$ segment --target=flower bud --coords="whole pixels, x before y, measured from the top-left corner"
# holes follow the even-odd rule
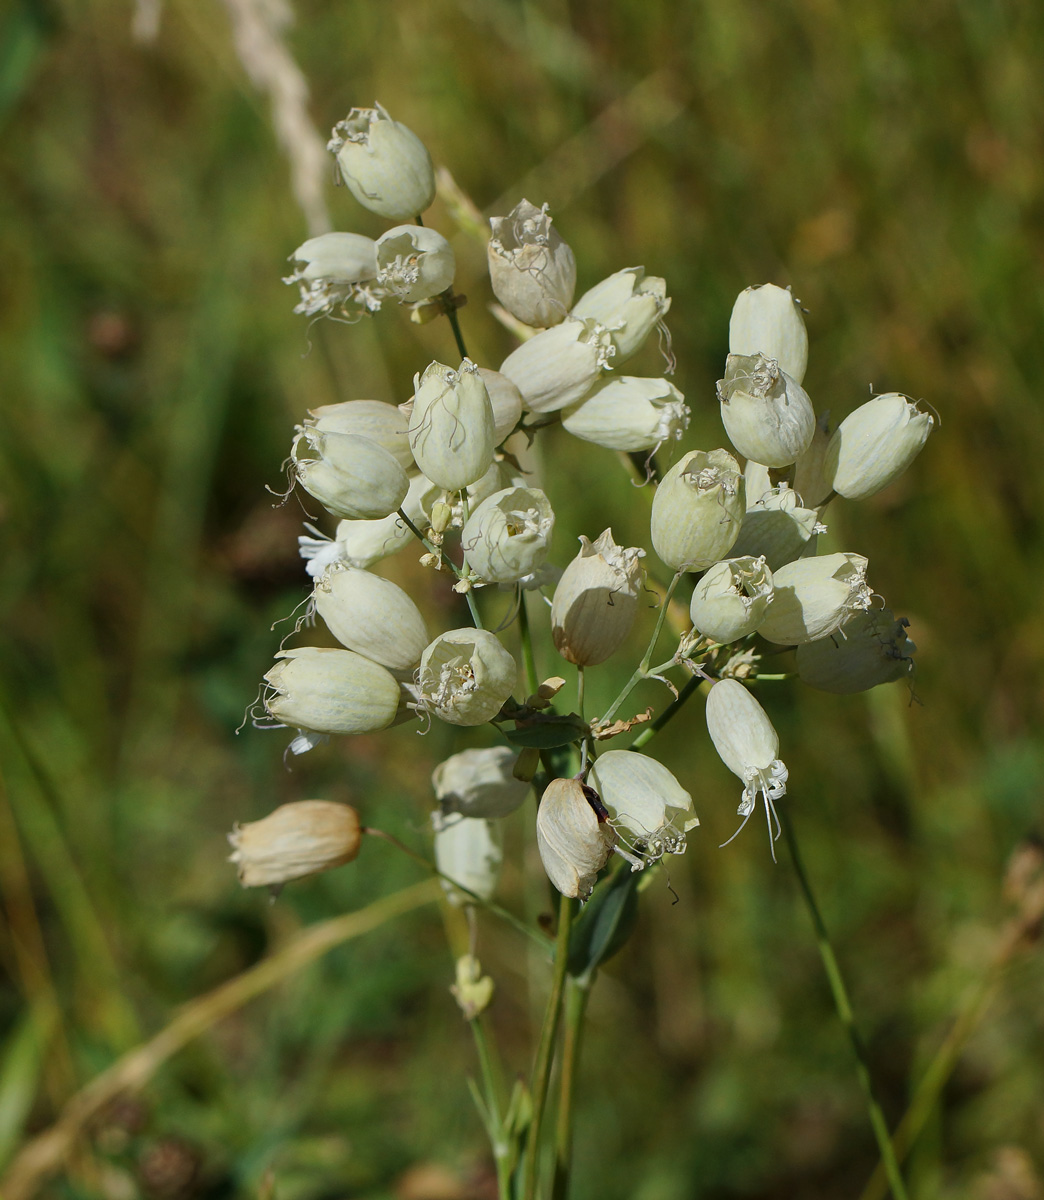
[[[556,649],[569,661],[582,666],[594,665],[605,661],[617,651],[631,630],[645,576],[640,560],[645,555],[641,548],[622,548],[615,543],[610,529],[606,529],[592,544],[585,536],[580,536],[581,550],[565,569],[555,589],[551,613],[552,634]]]
[[[322,872],[348,863],[357,856],[361,841],[361,832],[357,811],[348,805],[320,800],[307,800],[284,804],[259,821],[235,825],[228,839],[234,850],[229,860],[237,865],[239,881],[243,887],[278,886],[292,880]]]
[[[741,454],[771,468],[789,466],[808,448],[815,431],[815,415],[808,396],[798,383],[779,368],[775,361],[760,354],[749,356],[730,354],[727,359],[725,377],[716,384],[723,422],[730,440]]]
[[[392,582],[364,570],[334,564],[315,583],[313,594],[315,609],[341,644],[394,672],[413,671],[430,640],[421,614],[405,591]]]
[[[586,898],[592,890],[597,874],[606,863],[615,841],[611,827],[598,817],[586,793],[597,799],[597,794],[574,778],[556,778],[549,783],[541,797],[536,826],[538,848],[544,869],[554,886],[564,896]]]
[[[309,412],[309,418],[303,422],[304,427],[314,429],[321,433],[355,434],[369,438],[389,452],[406,472],[415,470],[416,465],[409,447],[408,432],[408,419],[398,406],[379,401],[362,399],[321,406]]]
[[[872,593],[865,580],[867,558],[856,554],[837,553],[818,557],[798,559],[783,566],[773,573],[774,589],[773,601],[758,631],[762,637],[777,644],[796,645],[818,640],[832,634],[853,616],[869,607]]]
[[[521,419],[523,406],[521,393],[513,382],[499,372],[486,368],[478,367],[479,374],[487,389],[493,411],[495,431],[494,436],[495,445],[499,446],[515,429]]]
[[[909,623],[905,618],[895,619],[891,610],[885,608],[856,614],[831,636],[799,646],[796,653],[797,674],[803,681],[816,689],[835,694],[851,694],[867,690],[880,684],[910,677],[914,667],[912,655],[917,648],[905,633]]]
[[[455,965],[455,982],[449,989],[456,1000],[466,1020],[473,1020],[490,1005],[494,991],[494,984],[491,976],[483,975],[479,960],[469,953],[458,958]]]
[[[455,272],[455,255],[449,242],[434,229],[413,225],[399,225],[385,232],[376,242],[378,272],[377,283],[404,303],[422,301],[446,291],[452,285]]]
[[[726,767],[744,782],[738,813],[745,820],[751,815],[759,793],[764,800],[771,833],[774,813],[773,802],[785,794],[788,775],[785,765],[778,757],[778,736],[762,706],[742,684],[733,679],[723,679],[714,684],[707,697],[706,714],[708,731],[716,750]]]
[[[447,824],[446,818],[452,813],[471,818],[496,818],[506,816],[521,806],[529,791],[529,783],[517,779],[512,775],[518,754],[508,747],[500,746],[486,749],[468,749],[455,754],[436,766],[431,778],[436,798],[439,804],[438,825]]]
[[[729,552],[739,533],[744,512],[744,492],[743,479],[736,461],[726,450],[718,449],[709,452],[691,451],[667,471],[654,496],[651,519],[651,531],[653,546],[662,561],[676,570],[702,570],[722,558]]]
[[[388,670],[353,651],[314,647],[302,647],[278,653],[275,665],[263,676],[270,688],[264,697],[265,708],[276,721],[290,727],[321,734],[362,734],[386,728],[398,715],[401,687]]]
[[[627,452],[655,450],[667,440],[680,438],[688,427],[690,414],[682,393],[667,380],[622,376],[597,385],[578,405],[563,415],[562,426],[576,437],[610,449]]]
[[[494,418],[488,393],[475,365],[465,358],[457,371],[437,362],[431,363],[421,376],[415,377],[415,396],[409,422],[409,435],[412,452],[423,473],[432,481],[448,491],[457,491],[481,478],[488,470],[493,461],[495,447]]]
[[[621,270],[602,281],[584,294],[574,307],[572,315],[582,319],[593,319],[609,330],[616,353],[617,365],[632,356],[641,347],[652,328],[666,315],[671,303],[666,294],[666,281],[659,277],[646,277],[643,266]]]
[[[799,302],[793,296],[789,288],[783,289],[771,283],[746,288],[737,298],[731,314],[729,332],[729,354],[748,356],[761,356],[776,360],[780,369],[800,385],[805,374],[808,352],[808,337]]]
[[[795,462],[792,486],[801,504],[808,508],[819,508],[831,493],[831,483],[825,474],[825,454],[831,435],[828,412],[824,412],[818,419],[814,436],[808,448]]]
[[[304,489],[336,516],[352,519],[377,519],[396,512],[405,498],[410,485],[405,471],[390,453],[368,437],[354,434],[322,433],[315,429],[300,427],[292,447],[293,473]],[[314,454],[313,458],[303,457],[309,450]]]
[[[327,148],[335,155],[342,176],[353,196],[366,208],[390,220],[406,220],[422,214],[432,203],[435,193],[434,169],[430,155],[421,140],[404,125],[391,119],[387,112],[378,104],[373,109],[353,108],[345,119],[335,126]]]
[[[704,636],[725,645],[755,632],[765,616],[773,597],[773,577],[764,557],[743,556],[721,561],[711,566],[696,584],[690,606],[690,614],[695,628]]]
[[[694,814],[692,798],[669,770],[656,760],[634,751],[614,750],[602,754],[594,763],[589,774],[589,783],[598,793],[620,842],[634,857],[632,869],[637,870],[659,859],[666,853],[683,853],[685,849],[685,834],[700,823]]]
[[[465,726],[479,725],[496,716],[514,688],[517,680],[517,666],[512,656],[492,633],[481,629],[461,628],[442,634],[427,647],[422,657],[418,677],[421,697],[426,707],[447,723]]]
[[[562,321],[568,314],[576,284],[576,262],[572,250],[553,227],[547,204],[538,209],[524,198],[507,216],[490,218],[492,237],[488,244],[489,271],[494,294],[507,311],[528,326],[549,327]]]
[[[544,492],[537,488],[514,487],[495,492],[481,503],[464,526],[461,536],[461,544],[469,567],[483,582],[514,583],[529,575],[542,565],[548,554],[555,520],[550,504]]]
[[[481,819],[463,818],[436,831],[434,842],[436,868],[447,878],[442,881],[443,888],[451,904],[462,906],[474,903],[472,897],[454,888],[451,880],[483,900],[490,900],[496,889],[503,857],[498,831],[492,821]]]
[[[881,490],[903,473],[920,451],[934,425],[932,416],[919,410],[917,405],[897,392],[875,397],[855,410],[843,420],[831,438],[826,450],[823,470],[834,491],[851,500],[865,499]]]
[[[530,338],[508,356],[501,365],[500,372],[511,380],[522,394],[524,406],[534,412],[558,411],[579,401],[591,388],[603,370],[607,369],[615,350],[608,331],[596,322],[570,317]]]
[[[784,485],[764,493],[758,502],[747,509],[740,532],[732,551],[734,556],[763,556],[772,572],[800,556],[813,554],[817,536],[827,528],[819,521],[817,510],[800,507],[796,491]]]
[[[294,312],[305,315],[328,315],[338,310],[349,319],[358,308],[374,312],[381,307],[382,290],[371,283],[377,277],[376,244],[372,239],[354,233],[332,232],[305,241],[291,256],[296,270],[282,281],[289,285],[298,284],[301,299]]]

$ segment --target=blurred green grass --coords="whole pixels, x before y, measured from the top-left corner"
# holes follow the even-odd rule
[[[894,1121],[1005,916],[1000,880],[1011,849],[1040,828],[1043,779],[1040,477],[1044,423],[1038,383],[1044,263],[1044,11],[997,0],[877,5],[476,0],[326,5],[300,2],[289,43],[312,86],[311,113],[320,128],[375,97],[418,132],[481,208],[545,198],[579,258],[581,287],[635,262],[669,279],[678,383],[694,409],[689,445],[721,442],[714,397],[734,294],[751,282],[791,283],[809,310],[811,398],[840,417],[874,390],[900,389],[935,405],[943,424],[908,477],[872,501],[830,512],[830,544],[868,554],[873,585],[910,621],[920,650],[915,707],[899,687],[840,702],[798,688],[767,694],[791,773],[791,803]],[[289,888],[276,905],[240,892],[225,861],[224,831],[289,799],[319,795],[356,802],[368,820],[420,842],[430,769],[451,743],[404,730],[323,748],[284,771],[280,735],[235,730],[279,637],[268,629],[303,597],[296,504],[270,508],[291,426],[307,407],[352,395],[405,400],[415,371],[451,345],[443,324],[416,328],[390,310],[370,325],[305,329],[279,279],[284,258],[306,235],[267,110],[237,60],[221,5],[168,2],[155,43],[135,43],[127,3],[15,0],[0,19],[0,542],[2,554],[0,933],[0,1152],[49,1124],[69,1094],[193,996],[245,967],[295,929],[406,884],[416,871],[375,846],[350,870]],[[700,738],[696,709],[662,735],[664,760],[692,785],[704,829],[670,876],[682,903],[654,888],[634,942],[598,986],[581,1082],[577,1196],[809,1198],[857,1194],[874,1163],[872,1142],[789,868],[772,867],[757,829],[718,853],[734,822],[734,785]],[[473,1051],[447,991],[451,968],[432,912],[342,949],[179,1056],[125,1112],[115,1114],[47,1196],[253,1195],[271,1165],[280,1198],[411,1196],[407,1169],[438,1162],[483,1195],[483,1143],[463,1082]],[[1016,1151],[1043,1158],[1039,954],[1021,959],[968,1051],[912,1164],[917,1197],[1002,1196],[993,1177]],[[630,488],[610,453],[558,444],[546,470],[563,528],[641,536],[647,500]],[[480,954],[502,986],[493,1019],[520,1069],[532,1010],[512,935],[484,929]],[[485,313],[482,252],[459,238],[465,331],[474,357],[495,365],[511,341]],[[335,227],[376,233],[381,224],[330,188]],[[196,1165],[194,1182],[155,1181],[163,1153]],[[515,872],[505,882],[514,902],[540,909]],[[403,581],[423,580],[410,556],[388,568]]]

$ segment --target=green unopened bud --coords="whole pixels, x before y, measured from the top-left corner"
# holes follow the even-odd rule
[[[377,283],[403,302],[414,302],[426,300],[443,292],[452,285],[455,272],[455,256],[449,242],[434,229],[413,225],[399,225],[385,232],[376,242],[378,272]]]
[[[476,366],[468,359],[464,359],[458,370],[434,361],[415,381],[415,395],[409,423],[410,444],[414,457],[426,477],[449,491],[457,491],[481,478],[489,469],[493,461],[495,445],[494,417],[488,393]]]
[[[336,311],[349,318],[364,311],[376,311],[381,307],[382,289],[371,283],[377,277],[376,244],[372,239],[352,233],[332,232],[307,240],[291,256],[296,270],[282,281],[299,287],[300,302],[293,311],[305,315],[328,315]]]
[[[479,960],[470,953],[457,959],[455,970],[455,982],[449,989],[460,1007],[465,1019],[471,1021],[487,1008],[492,999],[494,991],[494,983],[491,977],[483,974]]]
[[[303,423],[306,428],[313,428],[322,433],[340,433],[361,435],[376,442],[393,455],[406,472],[414,470],[416,465],[409,447],[408,434],[408,418],[398,406],[375,400],[361,399],[321,406],[309,412],[309,418]]]
[[[868,608],[873,594],[865,579],[867,558],[856,554],[836,553],[813,558],[802,558],[786,564],[773,573],[774,593],[773,601],[758,631],[762,637],[777,644],[798,645],[828,637],[852,617]]]
[[[593,319],[608,329],[616,352],[616,364],[621,363],[641,348],[651,330],[668,312],[671,302],[667,296],[665,280],[659,277],[646,277],[643,266],[617,271],[585,293],[573,308],[573,316],[584,319]]]
[[[578,402],[591,388],[609,364],[615,350],[608,331],[597,322],[569,317],[560,323],[530,338],[508,356],[499,370],[519,388],[526,409],[537,412],[557,411]]]
[[[493,411],[495,431],[494,436],[495,444],[499,446],[516,428],[522,415],[523,405],[521,393],[515,384],[500,372],[486,368],[478,367],[479,374],[487,389]]]
[[[419,669],[418,682],[422,700],[427,708],[447,723],[465,726],[479,725],[496,716],[514,688],[517,680],[517,666],[513,657],[492,633],[481,629],[462,628],[439,635],[424,651]]]
[[[690,413],[681,392],[667,380],[622,376],[596,386],[577,407],[564,414],[561,425],[576,437],[610,449],[627,452],[658,449],[665,441],[680,438],[688,427]]]
[[[586,898],[592,890],[597,874],[606,863],[615,841],[611,827],[597,815],[586,792],[597,802],[597,794],[575,779],[556,778],[549,783],[541,797],[536,824],[538,850],[546,873],[554,886],[564,896]]]
[[[494,294],[507,311],[528,326],[549,327],[562,321],[568,314],[576,284],[576,263],[572,250],[553,227],[546,203],[540,209],[524,199],[505,217],[490,218],[492,237],[488,244],[489,271]]]
[[[909,678],[913,671],[913,655],[916,648],[905,632],[909,623],[905,618],[895,619],[891,610],[884,608],[857,614],[829,637],[799,646],[795,655],[799,678],[814,688],[834,694],[851,694],[867,690],[880,684]]]
[[[304,488],[336,516],[351,519],[378,519],[395,512],[403,502],[409,489],[409,480],[401,465],[391,453],[371,439],[357,434],[325,433],[313,428],[301,427],[292,447],[293,473]]]
[[[814,411],[806,393],[796,381],[780,369],[776,361],[759,354],[750,356],[730,354],[727,359],[725,377],[716,384],[723,422],[731,442],[741,454],[771,468],[789,466],[805,451],[812,440],[816,424]]]
[[[635,871],[668,854],[684,853],[686,844],[685,835],[700,823],[693,811],[692,798],[668,769],[654,759],[634,751],[614,750],[600,755],[591,768],[589,782],[599,795],[618,838],[618,846],[625,849]]]
[[[771,283],[746,288],[737,298],[731,314],[729,332],[729,354],[749,356],[761,355],[777,361],[780,369],[800,385],[805,375],[808,352],[808,337],[799,302],[793,296],[789,288],[783,289]]]
[[[555,590],[551,614],[552,634],[556,648],[568,661],[584,666],[598,664],[608,659],[618,650],[632,628],[645,575],[640,562],[645,552],[639,548],[623,548],[615,543],[610,529],[606,529],[593,543],[581,535],[581,550],[564,570]]]
[[[492,821],[481,819],[464,818],[447,824],[435,833],[434,844],[436,867],[447,878],[441,883],[449,901],[457,907],[475,903],[473,897],[453,887],[453,881],[483,900],[490,900],[496,890],[503,856],[498,830]]]
[[[429,642],[423,619],[417,607],[405,591],[389,580],[366,571],[335,563],[316,582],[313,592],[314,608],[340,643],[391,670],[412,672]]]
[[[725,645],[754,633],[763,620],[773,597],[773,577],[764,557],[743,556],[721,561],[712,565],[698,581],[691,600],[690,613],[694,627],[704,636]]]
[[[788,775],[787,767],[778,757],[778,736],[762,706],[742,684],[733,679],[723,679],[714,684],[707,698],[706,715],[708,731],[716,750],[726,767],[741,779],[744,785],[738,812],[746,820],[751,815],[759,795],[764,799],[771,836],[775,801],[785,794]]]
[[[932,416],[919,410],[917,405],[899,393],[889,393],[874,398],[858,408],[842,421],[830,440],[826,450],[823,470],[834,491],[848,499],[857,500],[867,498],[885,487],[904,472],[920,451],[934,425]]]
[[[396,719],[400,700],[400,686],[388,670],[358,653],[330,648],[303,647],[279,653],[275,664],[263,677],[270,686],[264,697],[265,708],[276,721],[290,727],[321,734],[362,734],[386,728]]]
[[[692,451],[668,470],[656,491],[652,506],[651,531],[653,545],[660,558],[675,570],[702,570],[722,558],[729,552],[739,533],[744,512],[744,491],[743,478],[736,460],[726,450],[718,449],[710,452]]]
[[[513,487],[495,492],[481,503],[464,526],[460,542],[470,568],[483,582],[514,583],[538,569],[547,557],[554,526],[554,514],[544,492],[537,488]]]
[[[734,556],[763,556],[773,572],[798,557],[814,554],[817,535],[827,528],[820,522],[817,510],[800,507],[797,492],[785,486],[765,492],[757,503],[747,509],[739,536],[733,548]]]
[[[348,805],[320,800],[306,800],[281,805],[260,821],[236,824],[228,839],[233,848],[229,861],[237,865],[239,881],[243,887],[268,886],[277,887],[292,880],[319,873],[348,863],[357,856],[361,841],[361,831],[357,811]]]
[[[421,140],[404,125],[394,121],[379,104],[372,109],[354,107],[345,119],[335,126],[327,148],[335,155],[344,181],[355,198],[366,208],[387,219],[403,221],[422,214],[432,203],[435,193],[434,169],[430,155]]]
[[[521,781],[513,774],[517,753],[506,746],[484,749],[468,749],[453,755],[438,765],[432,775],[432,783],[439,806],[439,825],[447,823],[446,817],[456,814],[471,818],[497,818],[505,816],[519,808],[529,793],[529,783]]]

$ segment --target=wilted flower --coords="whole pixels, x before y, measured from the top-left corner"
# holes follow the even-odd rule
[[[814,553],[817,535],[826,530],[815,509],[801,507],[797,493],[791,488],[782,485],[764,493],[758,502],[747,508],[739,535],[732,549],[733,556],[763,556],[771,570],[775,571],[796,558]]]
[[[319,873],[348,863],[357,856],[361,840],[361,831],[357,811],[348,805],[320,800],[305,800],[281,805],[262,820],[235,825],[228,839],[234,850],[229,860],[238,866],[239,881],[244,887],[278,886],[295,879]]]
[[[585,666],[601,663],[615,653],[630,632],[637,610],[638,598],[646,576],[640,562],[645,552],[639,548],[624,548],[615,543],[610,529],[606,529],[593,543],[581,535],[581,550],[565,569],[555,589],[551,613],[552,634],[556,648],[568,661]]]
[[[421,376],[415,377],[415,394],[409,422],[410,445],[415,458],[425,476],[448,491],[457,491],[481,478],[492,464],[495,446],[494,418],[488,392],[474,363],[465,358],[457,370],[437,362],[431,363]]]
[[[576,280],[576,263],[572,250],[553,227],[546,203],[539,209],[524,198],[506,217],[490,218],[492,236],[488,244],[489,271],[493,291],[499,301],[513,316],[529,326],[550,327],[565,319],[572,301]]]
[[[440,873],[449,878],[442,881],[443,888],[450,902],[458,906],[474,903],[472,897],[454,887],[453,882],[483,900],[491,900],[499,878],[503,855],[498,831],[493,822],[483,819],[463,818],[455,823],[447,823],[435,833],[434,846],[436,866]]]
[[[600,384],[582,400],[580,404],[563,415],[562,424],[567,431],[579,438],[610,449],[627,452],[655,450],[666,440],[680,438],[688,426],[690,414],[682,393],[667,380],[622,376]]]
[[[722,679],[714,684],[707,698],[706,715],[708,731],[717,752],[724,763],[744,783],[738,814],[744,818],[742,828],[752,813],[759,795],[764,799],[771,841],[778,837],[779,824],[773,803],[785,794],[788,775],[785,765],[778,757],[778,736],[762,706],[742,684],[733,679]]]
[[[597,791],[618,839],[617,850],[631,860],[633,870],[638,870],[666,854],[684,853],[685,835],[700,823],[693,811],[692,798],[669,770],[656,760],[635,751],[613,750],[600,755],[592,766],[589,775],[589,784]]]
[[[725,645],[755,632],[763,620],[773,597],[773,577],[764,557],[743,556],[720,561],[709,568],[696,584],[690,604],[690,614],[694,627],[704,636]]]
[[[607,369],[615,350],[607,329],[594,321],[569,317],[560,323],[533,336],[509,355],[499,370],[519,388],[526,409],[537,412],[551,412],[565,408],[577,402],[591,389],[603,370]]]
[[[651,519],[652,542],[658,556],[675,570],[702,570],[727,554],[738,536],[744,513],[744,491],[743,478],[736,460],[724,449],[709,452],[691,451],[667,471],[654,496]]]
[[[919,410],[916,404],[897,392],[875,397],[855,410],[843,420],[831,438],[825,452],[823,472],[835,492],[851,500],[864,499],[881,490],[903,473],[920,451],[935,424],[932,416]]]
[[[906,618],[895,619],[890,608],[881,608],[855,614],[832,636],[798,646],[796,657],[797,672],[802,681],[817,689],[836,694],[851,694],[867,690],[881,684],[911,677],[914,665],[912,656],[917,648],[905,633],[909,623]]]
[[[774,469],[790,465],[807,449],[813,437],[816,421],[811,402],[799,383],[782,371],[776,361],[761,354],[751,355],[730,354],[727,359],[725,377],[716,384],[723,423],[730,439],[740,453]]]
[[[493,493],[477,507],[463,528],[461,543],[469,568],[484,582],[511,583],[519,581],[539,568],[547,557],[554,526],[554,514],[544,492],[538,488],[512,487]]]
[[[468,726],[481,724],[496,716],[514,688],[517,680],[517,666],[512,656],[492,633],[481,629],[463,628],[450,631],[439,636],[424,650],[418,674],[418,684],[423,705],[449,724]]]
[[[665,279],[646,275],[642,266],[616,272],[586,292],[574,306],[572,316],[584,319],[592,319],[607,328],[615,348],[617,365],[633,355],[643,344],[652,328],[666,315],[671,303],[666,294]]]
[[[392,582],[367,571],[335,563],[315,582],[313,600],[316,611],[340,643],[391,670],[412,672],[429,642],[423,619],[417,607],[405,591]]]
[[[278,653],[275,665],[263,676],[269,686],[264,697],[265,709],[276,721],[286,726],[321,734],[362,734],[386,728],[396,719],[400,700],[400,685],[387,669],[356,652],[330,648],[302,647]]]
[[[378,103],[373,109],[353,108],[345,119],[335,125],[328,148],[336,157],[342,177],[355,198],[367,209],[391,220],[407,220],[422,214],[431,204],[435,194],[435,181],[432,160],[422,141],[404,125],[393,120]]]
[[[758,631],[762,637],[777,644],[796,645],[818,640],[832,634],[853,616],[869,607],[872,592],[865,580],[868,559],[857,554],[838,553],[819,557],[798,559],[784,565],[774,572],[774,592],[773,601]]]
[[[446,818],[453,813],[472,818],[496,818],[505,816],[519,808],[529,791],[531,784],[519,780],[512,774],[518,754],[506,746],[483,749],[468,749],[453,755],[438,765],[432,775],[432,784],[439,807],[437,827],[447,823]]]
[[[376,311],[381,307],[382,291],[374,282],[377,276],[376,245],[372,239],[354,233],[330,232],[308,240],[290,255],[296,270],[282,281],[299,287],[300,301],[293,311],[299,314],[311,316],[339,312],[350,319],[352,315],[361,311]]]
[[[408,439],[408,419],[399,406],[369,399],[358,399],[322,406],[309,411],[309,416],[303,423],[303,427],[314,429],[321,433],[336,433],[361,435],[375,441],[392,455],[407,473],[416,469]]]
[[[304,489],[336,516],[352,519],[374,519],[384,517],[396,511],[404,501],[409,487],[408,477],[396,458],[370,438],[355,434],[323,433],[314,428],[300,427],[291,450],[293,474]]]
[[[434,229],[415,225],[400,225],[388,230],[377,239],[376,246],[379,285],[402,302],[418,302],[440,294],[452,285],[455,272],[455,257],[449,242]]]
[[[598,795],[575,778],[556,778],[549,783],[541,797],[536,826],[538,848],[544,869],[552,883],[563,896],[586,898],[592,890],[597,874],[605,864],[615,842],[612,828],[596,812],[591,799],[598,803]]]
[[[789,288],[783,289],[771,283],[746,288],[737,298],[730,317],[729,336],[729,354],[749,356],[761,355],[777,361],[780,369],[800,385],[805,374],[808,352],[808,337],[799,302],[793,296]]]

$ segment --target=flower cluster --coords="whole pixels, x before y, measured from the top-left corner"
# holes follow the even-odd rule
[[[681,851],[697,823],[690,791],[643,748],[658,725],[649,723],[624,749],[602,745],[648,722],[648,713],[616,718],[637,682],[660,678],[673,690],[675,708],[702,689],[710,740],[725,766],[743,782],[738,812],[745,823],[761,799],[773,840],[787,777],[775,730],[754,692],[763,653],[793,648],[794,674],[811,687],[843,695],[909,676],[914,645],[867,583],[867,559],[855,552],[817,553],[826,506],[836,497],[865,499],[890,483],[914,460],[934,421],[900,393],[875,396],[830,431],[803,387],[809,345],[801,308],[788,289],[767,284],[742,291],[731,314],[728,358],[716,392],[728,446],[673,452],[689,425],[685,397],[670,380],[619,374],[671,308],[665,281],[637,267],[622,268],[575,299],[578,264],[547,209],[523,199],[506,216],[493,216],[487,250],[491,286],[505,324],[522,337],[496,370],[467,358],[457,321],[453,252],[446,238],[418,220],[436,195],[431,156],[417,137],[378,106],[350,112],[329,142],[344,181],[361,205],[397,224],[374,241],[353,233],[326,233],[294,251],[300,313],[357,319],[391,299],[451,321],[461,355],[451,363],[432,362],[414,376],[413,395],[398,404],[353,399],[314,410],[298,425],[290,453],[291,477],[339,521],[331,539],[313,529],[299,541],[313,584],[310,610],[343,648],[301,647],[282,652],[264,678],[264,720],[293,730],[292,751],[303,752],[327,735],[372,733],[403,721],[492,728],[502,744],[454,753],[433,772],[435,857],[452,901],[467,904],[493,896],[502,857],[497,823],[536,791],[535,836],[546,874],[564,896],[586,898],[614,855],[637,871]],[[647,547],[618,545],[610,529],[586,531],[572,560],[555,565],[567,541],[539,479],[534,438],[563,435],[615,452],[653,487]],[[329,814],[307,801],[298,838],[284,809],[268,836],[264,821],[236,833],[236,858],[244,883],[273,883],[348,860],[357,848],[359,825],[334,812],[330,848],[315,848]],[[458,595],[457,626],[432,633],[415,599],[373,568],[413,544],[423,564]],[[640,619],[649,621],[647,651],[617,702],[597,720],[583,713],[583,672],[620,654]],[[579,672],[578,713],[558,701],[565,679],[534,674],[532,636]],[[479,594],[486,586],[512,590],[519,629],[484,629]],[[691,628],[673,628],[666,615],[678,588],[687,589]],[[675,643],[667,661],[652,666],[659,640]],[[291,847],[281,876],[276,850]],[[668,672],[691,684],[680,694]]]

